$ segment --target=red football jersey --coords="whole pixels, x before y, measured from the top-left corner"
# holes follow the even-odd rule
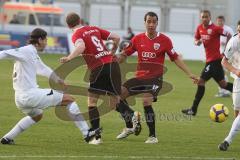
[[[222,35],[226,35],[226,34],[223,28],[215,25],[212,23],[207,27],[205,28],[201,23],[197,28],[196,32],[195,33],[195,38],[196,40],[200,40],[201,39],[203,43],[205,50],[206,58],[206,62],[210,62],[215,60],[223,58],[220,52],[220,36]]]
[[[111,63],[113,60],[113,55],[107,50],[105,44],[104,46],[103,40],[107,40],[110,35],[110,32],[107,31],[94,26],[84,26],[79,28],[73,33],[72,39],[72,43],[73,42],[75,46],[79,41],[83,41],[85,44],[85,52],[84,50],[83,56],[88,66],[88,68],[92,70],[93,69],[107,63]]]
[[[177,60],[178,54],[174,51],[173,46],[171,40],[165,35],[161,33],[158,33],[158,34],[155,38],[151,39],[144,33],[143,33],[136,35],[131,41],[131,45],[124,50],[127,55],[128,56],[132,54],[136,51],[137,51],[138,57],[138,63],[136,75],[137,78],[142,78],[147,79],[162,76],[163,72],[163,68],[166,52],[172,61]]]

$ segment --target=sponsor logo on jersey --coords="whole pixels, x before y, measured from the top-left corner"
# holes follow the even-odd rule
[[[102,51],[104,52],[101,52],[96,55],[95,56],[96,60],[97,59],[104,56],[108,55],[112,54],[111,53],[107,51]]]
[[[207,32],[208,34],[212,34],[212,29],[208,29]]]
[[[157,50],[160,48],[160,44],[158,43],[154,43],[154,49]]]
[[[210,36],[208,35],[201,35],[201,38],[204,42],[206,40],[210,40]]]
[[[145,58],[156,58],[156,53],[152,52],[142,52],[142,57]]]

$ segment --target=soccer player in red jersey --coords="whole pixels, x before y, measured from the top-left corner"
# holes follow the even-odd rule
[[[149,12],[145,14],[144,20],[146,29],[146,33],[141,33],[133,37],[129,46],[123,50],[118,58],[118,60],[121,64],[127,57],[131,55],[136,51],[138,55],[138,62],[136,76],[135,78],[130,79],[123,84],[122,89],[121,100],[120,105],[124,106],[129,109],[129,107],[126,101],[127,97],[138,94],[143,93],[143,103],[146,121],[149,129],[149,136],[145,143],[159,143],[155,133],[155,116],[154,111],[152,107],[152,102],[155,102],[157,100],[157,96],[162,86],[163,67],[166,53],[172,62],[173,60],[177,66],[181,69],[192,79],[196,82],[198,78],[192,74],[183,61],[179,57],[177,53],[173,48],[170,38],[165,35],[161,33],[156,31],[158,23],[158,17],[156,13],[152,12]],[[122,133],[117,136],[117,139],[122,139],[133,133],[131,121],[126,121],[125,119],[127,129],[126,127]]]
[[[186,109],[181,110],[184,114],[191,115],[195,116],[197,112],[198,106],[201,100],[204,95],[205,89],[205,82],[206,82],[211,78],[212,78],[217,82],[220,87],[232,92],[233,87],[232,83],[226,82],[224,78],[224,72],[223,68],[221,64],[222,56],[220,52],[220,38],[223,34],[223,36],[227,36],[227,40],[231,38],[231,34],[226,31],[221,27],[217,26],[211,22],[211,16],[210,11],[206,10],[202,10],[200,15],[202,23],[198,26],[195,35],[195,45],[199,45],[203,44],[205,49],[206,57],[206,64],[201,74],[200,81],[199,79],[197,91],[195,95],[195,98],[191,107],[192,108]]]
[[[66,57],[63,57],[59,60],[63,63],[67,62],[76,57],[82,55],[88,67],[91,71],[90,78],[90,86],[88,90],[88,100],[89,116],[93,131],[99,128],[100,124],[99,112],[97,108],[97,102],[100,95],[110,95],[110,104],[115,107],[118,103],[120,98],[121,88],[121,77],[119,65],[113,55],[118,47],[119,42],[120,40],[119,36],[106,30],[99,28],[95,26],[83,26],[80,24],[81,18],[75,13],[69,13],[66,18],[66,22],[69,28],[73,30],[72,41],[75,46],[75,50],[71,54]],[[113,47],[111,51],[107,50],[105,44],[104,46],[103,40],[113,40]],[[93,140],[88,143],[92,144],[101,144],[101,135],[97,135]]]

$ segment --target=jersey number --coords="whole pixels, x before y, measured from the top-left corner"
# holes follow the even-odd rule
[[[98,51],[103,51],[104,49],[101,43],[100,44],[100,40],[95,36],[91,36],[91,39],[93,43],[96,47]]]

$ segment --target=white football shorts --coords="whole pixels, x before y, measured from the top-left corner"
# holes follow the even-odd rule
[[[35,89],[31,89],[27,91],[21,92],[16,92],[15,95],[15,102],[17,106],[23,113],[32,117],[42,114],[44,109],[48,108],[49,107],[60,105],[62,101],[63,95],[63,93],[61,93],[55,90],[49,89],[51,88],[43,89],[37,88]]]
[[[233,99],[234,110],[236,110],[240,111],[240,78],[238,78],[234,80],[233,87],[232,99]]]

